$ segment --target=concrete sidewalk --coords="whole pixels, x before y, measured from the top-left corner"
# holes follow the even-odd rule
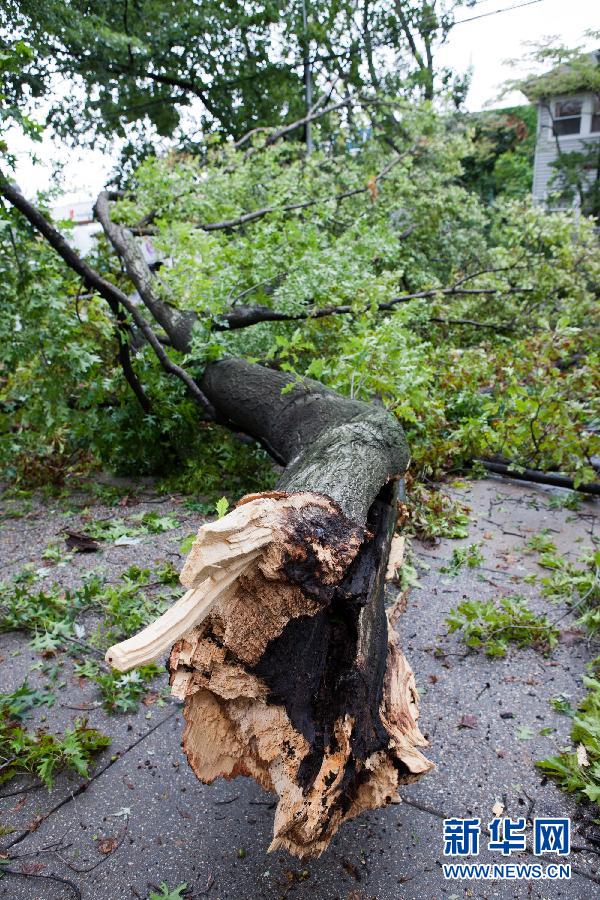
[[[365,815],[343,827],[321,859],[304,864],[283,853],[266,855],[273,824],[273,799],[246,778],[206,787],[195,779],[180,749],[182,718],[180,705],[142,705],[136,715],[108,715],[95,705],[94,687],[72,676],[70,659],[65,656],[63,686],[45,724],[54,732],[69,726],[85,706],[89,723],[113,737],[112,747],[99,758],[91,782],[60,775],[51,793],[14,780],[2,787],[2,825],[16,829],[1,840],[14,856],[9,868],[33,875],[56,875],[76,883],[84,900],[122,900],[145,897],[163,881],[172,889],[186,881],[190,897],[215,900],[294,897],[315,900],[377,900],[457,898],[588,898],[600,895],[599,849],[589,842],[593,816],[543,778],[533,763],[569,745],[570,719],[551,708],[550,697],[568,694],[574,706],[582,693],[581,676],[596,651],[574,628],[570,615],[562,620],[563,638],[548,658],[532,649],[510,649],[505,660],[468,652],[458,635],[448,635],[445,617],[464,597],[484,599],[519,594],[527,598],[532,608],[555,619],[564,611],[540,597],[538,587],[523,580],[528,573],[543,574],[525,545],[529,537],[547,527],[560,552],[574,559],[593,544],[598,507],[587,500],[578,511],[550,507],[549,499],[561,492],[489,478],[465,483],[450,490],[473,510],[469,537],[463,541],[443,540],[434,548],[411,542],[420,579],[398,624],[402,646],[415,672],[421,696],[421,725],[431,744],[428,753],[438,768],[421,782],[402,789],[403,803]],[[505,882],[445,881],[442,875],[442,818],[478,816],[487,824],[498,801],[510,817],[571,816],[574,822],[571,882]],[[77,585],[84,572],[100,566],[110,580],[133,563],[152,566],[168,560],[180,566],[180,539],[199,525],[199,515],[186,512],[177,500],[164,500],[147,492],[135,509],[175,513],[181,524],[178,529],[144,539],[136,546],[108,546],[101,554],[78,555],[47,578]],[[40,552],[66,527],[81,528],[80,518],[36,501],[23,518],[7,518],[0,530],[0,554],[4,580],[29,561],[40,567]],[[0,634],[3,692],[18,686],[40,657],[30,649],[27,635]],[[77,896],[68,885],[40,878],[7,876],[0,878],[0,898],[59,900]],[[455,576],[442,572],[455,547],[478,542],[485,559],[479,568],[462,570]],[[483,849],[476,862],[537,862],[526,852],[507,859]],[[91,511],[96,518],[125,513],[98,506]],[[45,683],[38,671],[28,677],[34,687]]]

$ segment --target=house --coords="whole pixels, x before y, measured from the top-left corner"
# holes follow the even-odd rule
[[[532,192],[535,201],[554,209],[561,209],[586,206],[586,194],[592,191],[599,177],[600,153],[600,51],[594,51],[561,66],[542,76],[530,79],[520,87],[529,100],[537,104],[537,131]]]
[[[95,220],[93,211],[94,201],[90,200],[72,202],[55,205],[52,209],[52,215],[55,222],[67,224],[64,232],[70,244],[80,255],[86,255],[96,246],[96,238],[102,231],[100,224]],[[139,243],[144,259],[151,267],[157,264],[158,259],[156,251],[150,237],[139,238]]]

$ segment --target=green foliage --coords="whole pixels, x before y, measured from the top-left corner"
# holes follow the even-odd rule
[[[541,579],[542,594],[553,602],[565,602],[578,612],[578,622],[594,637],[600,632],[600,550],[585,554],[577,562],[571,562],[557,553],[553,549],[542,554],[538,561],[540,565],[551,570],[552,574]]]
[[[190,442],[188,433],[187,448],[183,450],[181,459],[163,478],[159,487],[167,492],[180,491],[195,497],[204,497],[206,501],[194,501],[194,509],[206,515],[214,513],[215,504],[224,491],[237,496],[268,489],[274,485],[276,478],[272,462],[266,452],[261,447],[243,445],[226,429],[216,426],[202,429],[196,442]],[[197,423],[189,423],[192,435],[197,429]]]
[[[526,198],[530,193],[532,185],[537,122],[537,112],[534,106],[520,106],[475,114],[469,121],[474,129],[473,142],[463,162],[464,168],[463,180],[466,186],[477,191],[484,201],[489,202],[500,196]]]
[[[164,881],[160,885],[160,894],[153,891],[148,895],[148,900],[183,900],[184,894],[187,889],[187,883],[183,883],[179,885],[171,890]]]
[[[24,112],[23,74],[34,58],[34,51],[23,40],[13,41],[12,36],[7,40],[0,40],[0,159],[12,169],[15,163],[15,156],[10,152],[5,137],[9,128],[16,126],[19,131],[35,141],[41,140],[42,127]]]
[[[10,694],[0,694],[0,716],[7,719],[22,720],[33,709],[43,705],[52,706],[55,701],[54,695],[50,692],[31,688],[26,680],[22,685]]]
[[[180,527],[177,521],[173,515],[163,515],[153,512],[134,514],[126,521],[120,518],[100,519],[94,520],[86,525],[85,530],[89,536],[100,540],[115,541],[123,537],[135,537],[150,534],[159,534]]]
[[[468,537],[469,509],[463,504],[454,500],[442,490],[426,487],[423,483],[411,481],[408,492],[406,503],[401,509],[400,523],[404,533],[414,534],[420,540],[427,543],[434,542],[444,537],[458,539]]]
[[[451,559],[449,565],[440,568],[441,572],[449,573],[454,576],[458,574],[463,568],[476,568],[480,566],[484,559],[478,544],[471,544],[453,549]]]
[[[77,720],[72,729],[66,729],[62,735],[53,735],[40,728],[33,734],[23,726],[22,721],[32,709],[43,704],[52,704],[55,698],[49,693],[31,689],[26,681],[14,692],[0,694],[0,755],[3,761],[0,773],[0,785],[19,775],[32,775],[38,777],[50,790],[58,771],[69,769],[85,777],[89,772],[89,764],[94,755],[110,744],[110,739],[95,729],[88,727],[85,720]]]
[[[96,576],[91,577],[75,590],[66,591],[56,584],[44,590],[35,590],[35,577],[31,573],[11,584],[0,586],[0,631],[23,630],[33,634],[31,643],[34,650],[46,654],[68,647],[76,661],[75,674],[93,681],[98,687],[104,708],[110,712],[120,713],[133,711],[149,689],[152,681],[162,670],[154,665],[143,666],[131,673],[121,674],[94,659],[93,654],[100,651],[100,656],[112,645],[136,633],[164,612],[169,598],[162,593],[150,595],[145,589],[156,583],[171,586],[178,583],[178,574],[170,563],[165,563],[154,572],[134,565],[125,571],[117,584],[105,584]],[[32,692],[25,684],[21,694],[15,694],[12,702],[25,704],[24,708],[44,702],[49,704],[51,695]],[[77,620],[84,611],[93,614],[96,626],[87,637],[87,644],[82,639],[86,631]],[[81,660],[81,653],[87,649],[87,655]]]
[[[179,573],[170,561],[168,561],[160,565],[155,573],[155,575],[159,583],[171,586],[179,585]]]
[[[229,506],[229,500],[225,497],[221,497],[217,502],[215,506],[217,518],[222,518],[227,513]]]
[[[186,556],[190,551],[194,542],[196,539],[197,533],[195,532],[186,536],[180,544],[180,551],[182,556]]]
[[[528,550],[539,553],[550,553],[556,551],[556,546],[550,537],[547,529],[544,529],[537,534],[531,536],[526,543]]]
[[[399,111],[397,160],[388,145],[373,137],[347,150],[351,136],[340,119],[336,132],[307,159],[297,142],[279,142],[250,155],[228,143],[207,144],[204,159],[182,154],[147,160],[137,171],[129,194],[114,207],[114,218],[131,226],[153,212],[156,251],[173,263],[162,267],[155,288],[172,306],[199,314],[188,358],[171,350],[174,359],[198,374],[206,362],[230,354],[265,362],[303,379],[310,376],[350,397],[381,402],[403,422],[411,448],[414,477],[437,477],[480,456],[502,456],[518,465],[565,471],[579,484],[596,478],[590,460],[600,452],[595,404],[598,357],[595,286],[600,278],[596,236],[591,222],[548,213],[521,200],[500,198],[490,207],[464,185],[464,160],[474,140],[467,130],[425,107]],[[265,451],[244,445],[218,426],[198,427],[197,409],[177,380],[165,376],[147,344],[135,352],[134,367],[153,404],[152,414],[142,412],[116,363],[114,329],[105,306],[95,294],[86,294],[46,247],[11,212],[9,228],[0,231],[0,362],[6,375],[0,383],[0,466],[5,477],[26,483],[61,482],[100,464],[123,474],[160,474],[165,490],[183,490],[209,506],[222,497],[268,488],[277,477]],[[293,315],[333,304],[347,306],[350,313],[295,322],[266,322],[244,330],[214,329],[232,303],[260,304]],[[261,207],[274,210],[243,229],[204,230],[196,225],[230,219]],[[101,242],[95,262],[101,272],[128,291],[130,286]],[[432,291],[380,313],[376,306],[397,296]],[[374,175],[391,166],[373,194],[365,189]],[[307,202],[313,205],[290,211],[284,207]]]
[[[94,660],[87,660],[83,663],[75,666],[75,674],[91,681],[98,686],[105,711],[112,713],[121,713],[134,712],[137,708],[139,703],[148,692],[154,678],[161,673],[161,669],[153,664],[139,667],[130,672],[120,673],[111,669],[107,670]]]
[[[451,29],[456,9],[471,0],[434,5],[426,0],[404,0],[400,9],[393,0],[360,6],[349,0],[311,0],[305,27],[300,3],[257,1],[249,5],[205,0],[194,5],[180,0],[139,0],[134,5],[111,0],[91,5],[83,0],[46,0],[42,6],[29,0],[7,0],[0,15],[0,50],[17,31],[31,47],[24,66],[6,71],[5,92],[19,109],[40,105],[40,98],[53,93],[51,123],[61,136],[90,144],[127,137],[123,158],[129,165],[147,154],[159,138],[177,137],[182,144],[197,150],[198,133],[240,136],[249,129],[298,119],[305,113],[303,67],[306,52],[319,63],[311,66],[315,100],[335,89],[333,100],[355,93],[371,93],[378,90],[387,95],[431,98],[449,93],[457,106],[464,99],[468,77],[437,65],[437,51]],[[78,89],[55,92],[56,78],[63,84],[75,80]]]
[[[568,716],[572,717],[575,715],[575,711],[572,706],[569,697],[564,694],[560,694],[550,699],[550,704],[555,711]]]
[[[509,643],[513,643],[520,647],[532,646],[546,653],[557,644],[559,630],[548,621],[547,617],[538,615],[529,610],[523,597],[515,596],[501,599],[498,603],[471,599],[464,601],[451,611],[446,621],[449,627],[449,633],[460,631],[466,645],[470,648],[484,651],[489,657],[505,657]]]
[[[29,573],[25,580],[0,585],[0,631],[22,630],[32,633],[32,646],[40,652],[51,651],[65,645],[69,638],[74,638],[76,621],[78,615],[98,602],[102,591],[102,580],[96,576],[92,576],[85,580],[80,587],[74,590],[64,590],[57,584],[41,590],[35,590],[35,577]]]
[[[600,682],[596,674],[600,665],[600,658],[590,665],[591,673],[589,677],[583,677],[583,684],[588,691],[579,704],[572,721],[571,739],[576,748],[574,751],[565,751],[536,763],[537,767],[556,781],[563,790],[577,794],[578,799],[586,799],[600,806]]]

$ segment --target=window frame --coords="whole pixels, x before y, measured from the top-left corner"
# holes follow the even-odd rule
[[[590,121],[589,134],[593,135],[600,134],[600,92],[592,95],[591,100]],[[597,128],[594,128],[594,119],[597,119]]]
[[[554,98],[551,102],[550,109],[550,113],[551,123],[550,128],[552,137],[564,138],[569,137],[574,138],[581,137],[583,133],[585,102],[585,96],[566,96]],[[556,116],[555,111],[560,105],[568,103],[579,103],[579,111],[577,114]],[[577,131],[560,132],[555,130],[557,123],[564,122],[569,122],[575,120],[579,120],[579,127]]]

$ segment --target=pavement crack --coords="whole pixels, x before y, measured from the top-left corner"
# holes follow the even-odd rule
[[[82,794],[113,765],[123,759],[127,754],[180,712],[180,708],[178,707],[171,712],[131,743],[120,753],[111,759],[88,779],[54,805],[47,813],[34,820],[34,825],[19,834],[3,848],[2,853],[7,851],[19,844],[59,810]]]

